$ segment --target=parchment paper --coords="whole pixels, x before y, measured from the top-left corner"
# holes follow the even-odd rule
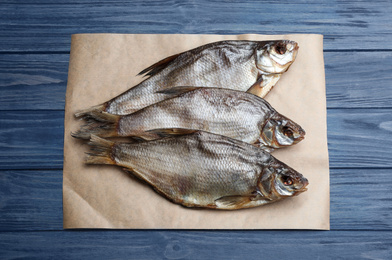
[[[72,36],[71,50],[66,98],[65,121],[63,183],[63,202],[64,228],[122,228],[193,229],[329,229],[329,174],[326,121],[326,101],[322,35],[223,35],[157,35],[81,34]],[[77,130],[82,122],[74,118],[75,111],[105,102],[140,82],[143,78],[137,75],[140,71],[165,57],[211,42],[228,39],[249,40],[261,40],[288,39],[297,41],[300,47],[297,59],[266,98],[276,110],[300,124],[306,131],[305,140],[292,147],[274,151],[273,155],[303,174],[309,181],[308,191],[296,197],[256,208],[233,211],[225,211],[206,209],[189,209],[172,203],[159,195],[148,186],[131,177],[119,167],[111,166],[83,165],[84,153],[89,149],[84,143],[71,137],[70,133]]]

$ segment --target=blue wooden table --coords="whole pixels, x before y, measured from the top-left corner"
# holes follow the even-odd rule
[[[0,4],[0,226],[0,259],[26,258],[131,259],[212,259],[392,259],[392,59],[392,4],[391,0],[377,1],[305,1],[218,1],[214,0],[184,1],[177,0],[133,1],[91,1],[61,0],[21,1],[3,0]],[[330,159],[331,199],[331,231],[258,231],[126,230],[118,231],[96,230],[80,230],[66,231],[62,229],[62,198],[63,128],[64,108],[71,35],[75,33],[182,33],[237,34],[248,33],[271,34],[298,33],[317,33],[325,35],[324,46],[328,116],[328,139]]]

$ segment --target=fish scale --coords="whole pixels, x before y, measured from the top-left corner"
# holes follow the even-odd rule
[[[89,144],[93,151],[86,157],[86,164],[114,164],[125,168],[132,174],[145,181],[161,194],[176,203],[189,207],[201,207],[221,209],[236,209],[253,207],[273,202],[305,192],[308,181],[298,172],[276,159],[268,153],[252,145],[222,136],[200,131],[193,133],[156,140],[126,144],[109,141],[93,135]],[[290,185],[285,184],[289,177],[291,181]]]
[[[280,40],[277,41],[224,41],[207,44],[188,51],[171,56],[154,64],[140,73],[149,77],[145,80],[121,94],[102,104],[78,112],[74,116],[83,117],[94,111],[102,111],[113,114],[126,115],[163,100],[168,96],[156,92],[179,86],[194,86],[224,88],[245,91],[264,97],[276,83],[280,77],[290,66],[294,62],[299,45],[294,41]],[[284,48],[285,52],[280,53]]]
[[[298,124],[278,113],[267,101],[252,94],[228,89],[182,87],[167,90],[166,94],[172,97],[125,116],[113,115],[103,112],[94,113],[89,116],[94,121],[98,121],[99,123],[90,124],[83,127],[72,136],[87,139],[93,134],[102,137],[137,136],[146,139],[154,139],[161,138],[160,134],[153,133],[157,129],[171,129],[175,128],[201,130],[223,135],[269,149],[279,148],[295,144],[303,139],[305,132]],[[176,132],[182,133],[183,129]]]

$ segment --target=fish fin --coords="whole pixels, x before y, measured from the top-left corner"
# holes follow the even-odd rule
[[[147,141],[145,140],[150,140],[140,136],[127,136],[127,137],[130,142],[126,142],[129,143],[141,143]]]
[[[256,82],[247,90],[247,92],[258,96],[262,98],[263,98],[269,93],[279,80],[281,76],[281,74],[270,74],[268,75],[260,75],[260,76]]]
[[[155,184],[151,182],[146,178],[144,176],[144,174],[143,174],[137,170],[132,168],[127,168],[123,167],[122,170],[129,174],[130,174],[130,176],[135,178],[142,182],[142,183],[150,185],[154,190],[161,194],[165,196],[168,196],[165,194],[156,187],[156,184]]]
[[[125,172],[129,174],[133,177],[135,177],[140,180],[143,181],[143,182],[151,185],[151,184],[144,179],[141,174],[134,170],[135,169],[127,168],[122,168]]]
[[[157,91],[156,93],[159,93],[173,96],[177,96],[187,92],[193,91],[197,89],[201,88],[203,87],[197,86],[177,86],[175,87],[166,89]]]
[[[107,107],[107,103],[103,103],[105,104],[96,105],[98,106],[93,106],[87,109],[81,110],[78,111],[74,114],[76,118],[82,118],[93,112],[100,112],[105,111],[106,107]]]
[[[134,172],[132,172],[134,171],[128,168],[122,168],[122,170],[123,170],[127,173],[133,175]]]
[[[153,76],[160,72],[168,66],[172,61],[178,57],[181,53],[180,54],[176,54],[163,59],[145,69],[141,71],[138,75],[142,75],[145,74],[145,76]]]
[[[143,174],[134,169],[130,168],[122,168],[126,173],[130,174],[130,176],[135,178],[136,179],[137,179],[143,183],[148,185],[156,192],[162,196],[173,202],[178,204],[182,204],[181,201],[177,200],[176,200],[173,198],[168,194],[161,190],[153,183],[146,178],[143,177]]]
[[[264,146],[263,144],[259,143],[256,143],[252,144],[252,145],[261,149],[269,153],[272,153],[275,149],[271,147]]]
[[[161,129],[155,129],[146,131],[147,134],[154,135],[158,138],[171,137],[169,136],[178,135],[185,135],[192,134],[201,130],[188,129],[182,128],[163,128]]]
[[[232,196],[225,196],[215,200],[216,207],[219,209],[237,209],[244,208],[248,204],[254,199],[255,195],[237,195]]]
[[[271,153],[276,149],[269,147],[260,147],[260,148],[269,153]]]
[[[88,144],[90,147],[91,153],[87,153],[87,157],[85,159],[85,163],[88,164],[116,164],[113,154],[113,148],[115,144],[114,142],[104,139],[94,135],[92,135]]]
[[[262,92],[262,87],[261,85],[263,80],[262,76],[245,92],[253,94],[260,97]]]
[[[120,115],[116,115],[105,112],[98,111],[90,111],[83,116],[83,120],[87,121],[87,124],[81,127],[78,131],[70,134],[75,138],[82,139],[89,139],[91,135],[94,135],[102,137],[110,137],[119,136],[118,131],[118,127],[119,121],[121,117]]]

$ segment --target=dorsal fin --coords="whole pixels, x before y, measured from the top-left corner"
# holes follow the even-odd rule
[[[138,75],[142,75],[145,74],[145,76],[153,76],[161,71],[169,65],[172,61],[178,57],[181,53],[180,53],[168,57],[161,60],[147,68],[141,71]]]

